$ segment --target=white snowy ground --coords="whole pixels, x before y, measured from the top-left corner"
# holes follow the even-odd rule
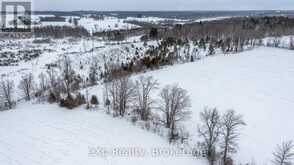
[[[14,110],[1,112],[0,119],[0,164],[3,165],[93,165],[136,165],[140,164],[153,165],[176,165],[180,164],[191,165],[196,163],[200,164],[204,164],[204,160],[197,160],[191,156],[181,156],[175,157],[154,156],[153,149],[172,149],[167,142],[160,137],[130,124],[130,123],[123,120],[113,118],[105,114],[101,111],[87,111],[83,108],[73,110],[69,110],[60,108],[56,105],[33,105],[30,103],[22,103]],[[93,149],[98,149],[105,148],[109,153],[104,156],[100,154],[96,154]],[[137,148],[137,151],[142,151],[147,152],[143,155],[133,153],[136,151],[131,148]],[[115,149],[122,153],[116,155],[111,153],[115,153]]]
[[[123,22],[128,19],[122,19],[114,17],[105,17],[105,19],[101,20],[94,20],[93,18],[85,17],[75,17],[65,16],[66,20],[65,22],[40,22],[40,24],[32,25],[34,27],[54,26],[69,26],[73,27],[74,26],[73,21],[71,24],[69,21],[70,18],[76,18],[80,18],[79,23],[78,21],[78,26],[82,26],[83,27],[91,33],[95,32],[99,32],[117,30],[124,30],[129,29],[138,28],[139,26]],[[54,17],[54,15],[32,15],[32,21],[37,22],[39,22],[41,17]],[[14,16],[10,14],[6,16],[6,24],[9,28],[14,26],[10,23],[14,18]],[[24,27],[21,25],[19,25],[19,27]]]
[[[96,20],[92,18],[86,17],[82,17],[78,22],[78,26],[81,26],[85,28],[90,33],[107,31],[120,30],[124,30],[136,28],[139,28],[139,26],[123,22],[127,19],[122,19],[114,17],[106,17],[102,20]],[[68,17],[68,16],[64,18],[66,18],[66,22],[41,22],[41,24],[39,25],[33,25],[37,27],[41,26],[74,26],[74,24],[73,23],[69,23],[69,19],[74,17]]]
[[[173,83],[177,83],[182,87],[188,90],[192,100],[192,119],[185,124],[192,135],[195,142],[199,140],[196,133],[199,113],[205,107],[217,107],[221,112],[232,108],[243,115],[247,125],[243,131],[240,142],[240,149],[236,156],[237,160],[243,163],[254,162],[259,165],[269,164],[276,145],[285,140],[294,139],[294,110],[294,64],[294,51],[282,49],[261,47],[253,50],[237,54],[208,57],[193,63],[171,66],[157,71],[149,72],[143,75],[151,75],[158,79],[162,86]],[[125,146],[149,148],[156,146],[169,147],[163,138],[141,130],[127,122],[112,118],[100,112],[90,112],[80,109],[69,111],[53,105],[40,105],[20,104],[15,110],[0,113],[0,159],[1,165],[50,164],[136,164],[143,162],[147,164],[170,164],[170,162],[186,164],[204,164],[191,158],[149,158],[151,157],[129,159],[125,158],[111,158],[107,159],[88,157],[88,146]],[[93,88],[90,92],[99,95],[100,102],[102,93],[101,88]]]
[[[181,21],[177,19],[169,19],[157,17],[144,17],[140,18],[134,17],[127,17],[126,20],[128,21],[132,21],[145,22],[154,24],[158,24],[165,21],[172,20],[177,21]]]
[[[158,79],[162,86],[168,84],[177,83],[188,91],[192,100],[192,119],[184,124],[193,135],[195,140],[199,140],[197,137],[197,124],[199,121],[199,112],[207,106],[212,108],[216,107],[221,111],[225,111],[229,109],[235,109],[238,113],[243,115],[247,125],[242,132],[240,143],[240,149],[236,156],[237,160],[246,163],[254,162],[259,165],[270,164],[272,157],[272,152],[276,149],[276,145],[286,140],[294,140],[294,56],[294,51],[274,48],[266,48],[262,47],[253,50],[237,54],[208,57],[196,62],[182,65],[177,65],[152,72],[149,72],[143,75],[151,75]]]
[[[111,31],[116,30],[123,30],[130,29],[139,28],[139,26],[124,22],[124,19],[120,19],[115,17],[105,17],[105,19],[103,20],[95,20],[92,18],[81,18],[81,20],[79,20],[79,26],[82,26],[90,32],[90,33],[95,32]]]

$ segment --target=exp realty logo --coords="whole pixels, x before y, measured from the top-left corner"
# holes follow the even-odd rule
[[[1,21],[0,19],[1,25],[1,32],[31,32],[32,28],[31,27],[31,17],[32,13],[31,8],[31,2],[27,1],[1,1]]]

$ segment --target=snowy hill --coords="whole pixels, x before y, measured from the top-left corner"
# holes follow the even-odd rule
[[[199,121],[199,113],[207,106],[212,108],[216,107],[221,111],[232,109],[243,115],[247,124],[240,139],[240,148],[234,159],[239,163],[269,164],[272,159],[272,153],[276,146],[283,141],[294,139],[293,127],[294,89],[294,52],[289,50],[274,48],[260,47],[244,53],[210,56],[192,63],[171,66],[155,71],[148,72],[142,75],[150,75],[159,80],[161,87],[168,84],[177,83],[189,92],[192,100],[192,119],[184,123],[192,136],[190,143],[194,146],[199,140],[197,133],[197,125]],[[101,157],[89,154],[89,148],[104,147],[108,149],[114,146],[124,148],[136,147],[149,151],[155,148],[167,148],[171,147],[164,138],[134,126],[129,122],[105,115],[102,109],[96,112],[86,111],[83,107],[72,110],[63,109],[55,105],[33,105],[29,103],[20,103],[15,110],[1,112],[0,119],[0,159],[1,165],[24,165],[28,164],[35,165],[43,164],[48,165],[55,164],[59,165],[70,164],[143,164],[152,164],[156,165],[171,164],[206,164],[201,160],[188,156],[180,157],[174,156],[153,157],[149,155],[142,157]],[[96,86],[89,89],[89,93],[98,95],[102,99],[102,86]],[[136,78],[142,74],[132,76]],[[53,55],[51,60],[56,60]]]
[[[188,156],[173,157],[152,155],[153,149],[169,149],[170,147],[168,143],[158,136],[140,129],[123,120],[116,119],[106,115],[100,111],[87,111],[83,108],[71,111],[57,107],[56,105],[33,105],[29,103],[19,105],[17,109],[12,111],[2,112],[0,116],[0,159],[1,165],[71,165],[92,165],[103,164],[120,165],[125,164],[132,165],[142,164],[151,165],[176,165],[180,164],[191,165],[201,161]],[[111,152],[116,150],[123,153],[115,154],[107,153],[105,156],[95,153],[99,147]],[[132,153],[132,147],[148,153],[142,155]],[[125,150],[129,153],[124,153]],[[131,155],[130,157],[125,155]]]
[[[158,79],[162,86],[168,84],[177,83],[189,92],[192,100],[192,106],[191,110],[193,111],[192,119],[185,124],[193,135],[196,142],[199,138],[197,136],[197,123],[199,123],[199,113],[207,106],[211,108],[217,107],[221,111],[225,111],[229,109],[235,109],[238,113],[243,115],[247,124],[240,139],[240,149],[236,156],[237,159],[243,163],[269,164],[272,159],[272,153],[276,146],[283,141],[294,139],[293,111],[294,105],[294,64],[294,52],[292,51],[274,48],[266,48],[262,47],[249,51],[237,54],[215,56],[206,58],[202,60],[187,64],[174,66],[145,74],[153,76]]]

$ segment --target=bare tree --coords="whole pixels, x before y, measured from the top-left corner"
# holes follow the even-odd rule
[[[286,141],[288,142],[283,142],[282,145],[278,145],[277,148],[277,150],[273,153],[274,159],[272,162],[274,165],[293,165],[294,153],[294,145],[293,141]]]
[[[42,73],[38,76],[39,80],[39,87],[41,91],[42,92],[46,91],[48,89],[48,85],[47,76],[43,73]]]
[[[152,91],[158,88],[159,83],[150,76],[151,77],[145,77],[141,76],[136,82],[136,89],[137,99],[138,109],[141,119],[142,120],[146,121],[149,119],[151,111],[150,113],[150,111],[153,100],[149,97],[151,97],[150,95]]]
[[[24,76],[22,76],[19,86],[19,88],[22,92],[24,94],[25,98],[27,101],[31,100],[31,96],[33,91],[33,77],[32,73],[30,73]]]
[[[293,50],[294,50],[294,40],[292,35],[290,38],[290,49]]]
[[[89,69],[89,81],[90,85],[96,85],[98,80],[98,75],[99,65],[99,61],[98,59],[93,57],[93,59],[91,65]]]
[[[63,82],[58,74],[53,68],[51,68],[45,73],[47,73],[48,81],[49,95],[49,100],[47,101],[51,102],[55,102],[60,100],[60,94],[62,93],[63,83]]]
[[[67,93],[67,97],[70,97],[71,95],[72,90],[77,87],[73,87],[78,84],[75,84],[75,82],[77,82],[75,73],[72,67],[72,62],[70,58],[66,56],[65,56],[63,60],[62,73],[62,79],[64,84],[66,95]],[[79,81],[81,81],[80,79]]]
[[[107,82],[104,83],[104,87],[103,96],[104,106],[106,109],[106,113],[109,114],[110,112],[110,103],[111,105],[110,100],[109,96],[110,98],[109,93],[109,83]]]
[[[53,68],[49,68],[51,69],[48,69],[46,73],[47,73],[48,79],[49,83],[48,81],[49,84],[48,84],[51,90],[54,91],[57,81],[57,75],[55,74],[57,74],[55,70]]]
[[[235,111],[233,110],[228,110],[222,117],[222,129],[221,133],[222,143],[221,147],[223,150],[223,164],[225,165],[229,164],[228,154],[237,152],[238,143],[236,142],[239,140],[240,132],[240,128],[241,126],[245,126],[247,124],[243,121],[243,117],[241,115],[237,115]]]
[[[12,96],[13,94],[14,82],[8,79],[6,80],[2,80],[0,86],[0,96],[2,95],[4,103],[7,104],[8,108],[11,109],[13,108],[14,102],[12,98],[14,96]]]
[[[89,88],[87,78],[84,78],[83,81],[83,89],[85,89],[85,97],[86,105],[86,109],[90,109],[90,105],[89,94]]]
[[[129,77],[127,76],[123,76],[125,77],[121,77],[112,81],[109,86],[110,86],[109,92],[112,103],[112,107],[115,112],[114,116],[124,116],[127,110],[133,102],[135,98],[135,87],[133,83]]]
[[[47,94],[49,93],[47,93],[49,88],[48,80],[47,78],[47,74],[44,74],[43,72],[38,75],[38,81],[37,81],[38,83],[34,94],[37,99],[40,102],[44,102],[47,98],[47,101],[51,102],[52,100],[49,101],[49,97],[51,97],[51,91],[48,96]]]
[[[220,115],[217,109],[216,108],[212,109],[205,108],[205,110],[204,111],[200,113],[201,125],[198,126],[198,131],[199,135],[203,140],[204,147],[206,151],[206,155],[208,160],[210,163],[210,165],[213,165],[216,160],[216,145],[219,139],[221,124]]]
[[[170,142],[171,142],[176,139],[177,135],[176,133],[177,125],[180,122],[187,119],[190,115],[190,111],[188,109],[191,105],[190,99],[187,93],[187,91],[181,88],[177,85],[173,85],[173,86],[168,85],[161,90],[160,97],[161,99],[159,109],[163,112],[164,116],[164,120],[163,120],[167,128],[171,129],[170,130]]]

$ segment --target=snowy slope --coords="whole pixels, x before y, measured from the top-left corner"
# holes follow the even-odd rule
[[[192,108],[193,114],[192,119],[185,124],[193,137],[192,145],[199,140],[196,133],[199,114],[205,106],[216,107],[222,111],[232,108],[244,116],[247,125],[243,132],[240,143],[240,150],[235,157],[242,163],[253,162],[260,164],[269,164],[276,145],[285,140],[294,139],[294,128],[293,116],[294,100],[294,51],[282,49],[261,47],[253,50],[237,54],[208,57],[193,63],[172,66],[157,71],[149,72],[143,75],[151,75],[158,79],[162,86],[172,83],[177,83],[188,91],[192,99]],[[129,159],[125,158],[111,158],[107,159],[88,156],[88,147],[104,146],[139,147],[150,149],[155,146],[166,147],[170,146],[162,138],[139,129],[126,122],[106,116],[101,112],[89,112],[82,109],[71,111],[65,110],[53,105],[40,105],[20,104],[16,110],[0,113],[0,164],[8,165],[43,164],[137,164],[143,161],[147,164],[169,164],[175,160],[175,164],[194,164],[199,161],[189,158],[154,158],[150,157]],[[76,60],[77,64],[81,61],[85,62],[84,66],[94,56],[100,56],[113,57],[111,52],[117,49],[121,61],[135,52],[131,49],[131,53],[127,53],[123,45],[109,45],[100,41],[93,42],[95,47],[106,46],[95,50],[95,53],[85,53],[83,49],[92,49],[92,41],[80,41],[74,44],[63,41],[57,41],[51,46],[61,45],[56,52],[45,54],[39,58],[13,67],[0,67],[0,74],[6,73],[17,82],[22,74],[33,71],[35,77],[45,69],[44,65],[58,60],[63,53],[70,53]],[[101,87],[94,87],[90,92],[99,95],[100,100],[102,96]],[[142,43],[135,43],[137,47],[142,47]]]
[[[19,105],[16,110],[1,112],[0,119],[0,164],[3,165],[68,165],[105,165],[109,164],[114,165],[136,165],[140,164],[153,165],[176,165],[180,164],[191,165],[197,163],[202,164],[204,163],[190,156],[172,157],[153,157],[147,154],[140,157],[136,155],[128,157],[121,153],[122,157],[106,154],[106,157],[102,157],[96,154],[91,154],[93,148],[103,147],[112,151],[112,147],[124,149],[135,147],[148,152],[155,148],[170,148],[169,144],[160,137],[136,127],[123,120],[113,118],[100,111],[87,111],[83,108],[73,110],[69,110],[60,108],[55,105],[34,105],[28,103]]]
[[[0,80],[8,78],[14,81],[16,89],[22,76],[32,72],[34,76],[36,82],[40,73],[45,73],[47,69],[46,65],[59,63],[63,58],[64,54],[65,55],[69,56],[73,62],[74,70],[83,76],[88,75],[88,70],[94,58],[99,60],[99,66],[103,68],[104,62],[117,62],[119,65],[122,62],[128,61],[135,56],[136,48],[138,48],[138,52],[143,55],[148,48],[149,47],[144,47],[144,43],[138,40],[141,37],[131,37],[126,40],[118,44],[118,42],[114,42],[102,41],[98,39],[94,40],[85,39],[73,40],[69,38],[55,40],[51,43],[47,44],[36,44],[32,43],[33,39],[22,40],[18,41],[9,41],[1,42],[0,46],[3,47],[9,51],[16,51],[26,49],[29,47],[44,49],[50,49],[54,51],[48,52],[43,53],[37,58],[27,61],[21,61],[15,66],[0,66]],[[156,45],[156,41],[150,41],[147,45]],[[15,95],[15,99],[19,100],[19,95]],[[82,65],[84,69],[79,68]],[[8,45],[16,45],[14,46],[6,46]],[[90,51],[93,49],[94,47],[94,51]]]
[[[197,135],[197,124],[199,120],[199,112],[207,106],[212,108],[217,107],[220,111],[224,111],[228,109],[234,109],[239,113],[243,115],[247,125],[243,131],[240,143],[240,151],[236,154],[237,159],[243,163],[255,162],[260,165],[269,164],[272,158],[272,153],[276,146],[285,140],[294,140],[294,92],[294,51],[272,48],[258,48],[254,50],[232,55],[224,55],[209,57],[194,63],[173,66],[158,71],[150,72],[143,75],[151,75],[158,79],[162,86],[168,84],[177,83],[182,87],[188,90],[192,100],[192,109],[193,113],[192,118],[186,125],[194,137],[195,142],[198,140]]]
[[[81,20],[79,22],[79,26],[81,26],[88,30],[90,33],[95,32],[99,32],[117,30],[123,30],[136,28],[140,27],[132,24],[126,23],[125,23],[123,19],[121,19],[113,17],[106,17],[102,20],[95,20],[92,18],[81,18]]]
[[[79,19],[78,24],[78,26],[81,26],[85,28],[90,33],[107,31],[120,30],[126,30],[128,29],[139,28],[139,26],[123,22],[127,19],[121,19],[114,17],[105,17],[105,18],[100,20],[96,20],[92,18],[86,17],[76,17]],[[66,20],[65,22],[40,22],[40,24],[36,25],[32,25],[35,27],[54,26],[69,26],[74,27],[74,22],[70,23],[69,20],[70,19],[74,17],[66,17],[65,16]],[[38,18],[38,16],[33,16],[36,18]]]

